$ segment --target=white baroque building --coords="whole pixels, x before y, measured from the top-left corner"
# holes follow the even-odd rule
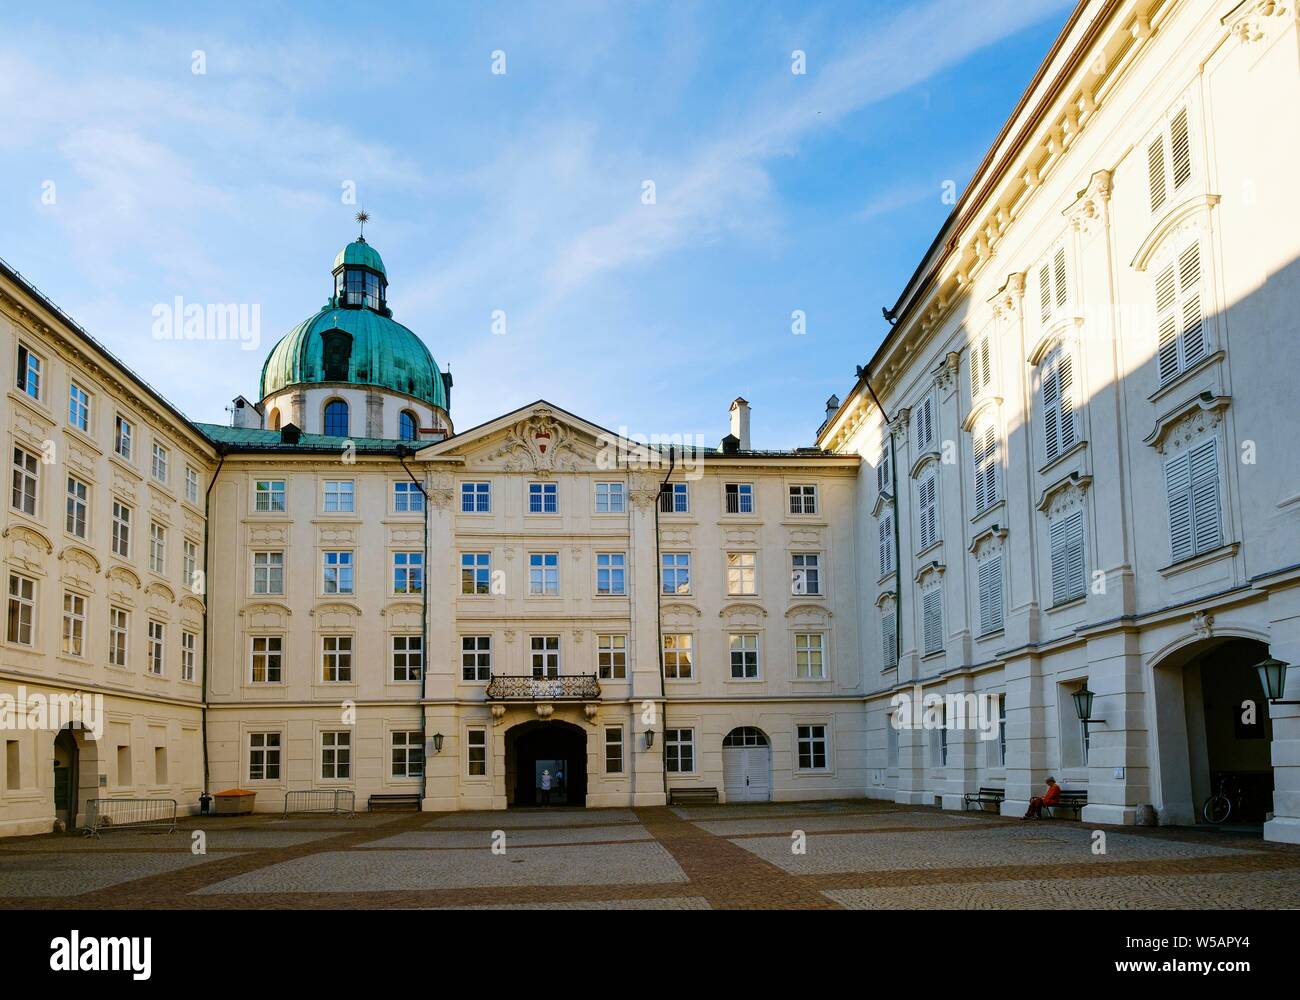
[[[269,352],[256,400],[239,397],[230,427],[187,419],[10,268],[0,264],[0,350],[12,484],[0,540],[7,594],[0,695],[17,706],[72,691],[104,697],[102,734],[13,725],[0,732],[0,836],[84,822],[89,798],[173,798],[191,812],[205,791],[255,789],[259,809],[281,809],[290,790],[331,789],[404,797],[428,810],[532,805],[543,769],[553,772],[552,804],[654,805],[687,790],[731,801],[863,796],[955,808],[982,786],[1004,790],[1003,812],[1017,812],[1049,773],[1089,799],[1082,818],[1095,823],[1191,823],[1222,773],[1248,783],[1270,839],[1300,841],[1300,712],[1266,702],[1252,666],[1267,657],[1300,663],[1300,457],[1283,407],[1294,379],[1300,204],[1292,189],[1299,148],[1300,33],[1292,0],[1081,2],[889,317],[894,327],[842,403],[833,398],[814,447],[777,452],[751,447],[748,403],[737,398],[720,446],[679,450],[638,446],[544,400],[461,432],[451,422],[451,383],[417,335],[393,319],[384,261],[361,239],[338,254],[326,303]],[[926,694],[989,694],[999,708],[997,739],[962,730],[901,730],[889,724],[890,698],[919,684]],[[1070,696],[1086,686],[1095,699],[1085,728]]]

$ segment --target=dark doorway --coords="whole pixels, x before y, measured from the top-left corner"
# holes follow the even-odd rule
[[[506,775],[510,806],[585,806],[587,775],[587,734],[581,727],[558,721],[537,721],[516,726],[506,733]]]
[[[72,832],[76,826],[76,813],[79,791],[79,752],[76,737],[70,728],[63,728],[54,739],[54,803],[56,816],[64,822],[66,831]]]
[[[1198,665],[1203,712],[1204,760],[1198,762],[1208,775],[1207,796],[1224,786],[1235,802],[1231,823],[1260,824],[1273,807],[1273,775],[1271,753],[1272,727],[1267,700],[1254,665],[1268,656],[1268,648],[1261,643],[1243,639],[1233,639],[1202,655],[1186,672],[1193,672]],[[1198,749],[1194,740],[1193,753]]]

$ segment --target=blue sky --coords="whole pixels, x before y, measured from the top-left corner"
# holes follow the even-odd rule
[[[754,447],[811,445],[827,395],[844,392],[885,333],[880,306],[892,305],[950,208],[942,199],[944,181],[963,187],[1069,13],[1070,0],[935,0],[919,3],[549,3],[6,4],[0,18],[0,254],[192,418],[221,422],[234,395],[255,396],[262,358],[282,333],[325,303],[334,253],[356,233],[345,184],[373,217],[366,236],[386,259],[394,317],[416,331],[455,378],[452,418],[462,430],[541,396],[605,426],[638,434],[725,434],[729,401],[740,394],[752,402]],[[153,308],[181,296],[187,302],[259,305],[261,346],[252,352],[228,342],[161,343],[152,337]],[[806,74],[791,73],[792,51],[806,52]],[[492,335],[495,310],[506,313],[506,334]],[[806,315],[806,334],[791,333],[795,310]],[[492,74],[493,52],[505,52],[505,74]],[[655,204],[643,204],[644,181],[654,181]],[[202,51],[207,72],[193,73],[194,51]]]

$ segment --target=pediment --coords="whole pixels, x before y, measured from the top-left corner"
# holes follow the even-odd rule
[[[132,570],[122,565],[114,565],[109,568],[105,574],[109,581],[125,585],[137,590],[141,589],[141,578]]]

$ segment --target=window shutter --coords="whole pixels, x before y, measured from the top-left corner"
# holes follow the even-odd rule
[[[923,600],[923,625],[924,647],[926,654],[942,650],[942,624],[941,593],[940,588],[936,587],[925,593]]]
[[[1059,309],[1065,305],[1067,300],[1067,282],[1066,261],[1064,248],[1060,247],[1056,251],[1054,257],[1055,297],[1055,307]]]
[[[1075,444],[1076,433],[1072,402],[1072,358],[1064,348],[1058,348],[1047,363],[1042,389],[1047,458],[1051,461]]]
[[[975,444],[976,460],[976,482],[975,486],[977,511],[981,511],[998,502],[998,495],[996,473],[996,438],[994,426],[990,423],[983,425],[982,431],[977,431]]]
[[[890,451],[886,445],[877,466],[877,483],[878,493],[885,493],[889,492],[891,485]]]
[[[881,629],[883,662],[887,667],[897,666],[897,656],[896,623],[892,609],[888,607],[882,607]]]
[[[1182,108],[1172,121],[1170,129],[1170,146],[1173,186],[1174,191],[1178,191],[1191,176],[1191,159],[1187,108]]]
[[[1156,282],[1156,298],[1158,341],[1158,365],[1160,382],[1165,383],[1180,372],[1178,336],[1179,328],[1175,271],[1175,266],[1172,262],[1158,276]]]
[[[1068,538],[1069,551],[1068,562],[1070,598],[1081,596],[1086,591],[1083,534],[1083,516],[1081,511],[1070,516]]]
[[[1222,542],[1219,494],[1219,474],[1216,441],[1209,440],[1192,449],[1188,455],[1189,465],[1191,501],[1195,551],[1199,553],[1216,549]]]
[[[1190,485],[1190,454],[1182,454],[1166,462],[1166,476],[1171,552],[1172,561],[1177,562],[1190,556],[1193,551],[1192,504]]]
[[[885,510],[880,518],[878,527],[879,533],[879,561],[881,576],[893,571],[893,517],[892,510]]]
[[[984,510],[988,503],[985,487],[984,468],[984,455],[982,437],[977,431],[975,439],[974,469],[975,507],[977,513]]]
[[[982,562],[979,569],[979,594],[981,629],[981,634],[986,634],[1000,629],[1003,624],[1002,563],[1001,555]]]
[[[1045,323],[1049,320],[1051,313],[1052,290],[1050,270],[1048,264],[1043,264],[1039,272],[1040,312],[1040,318]]]
[[[927,397],[922,402],[917,415],[918,448],[924,449],[931,442],[933,433],[932,404],[931,398]]]
[[[989,338],[985,336],[972,348],[970,358],[971,392],[972,398],[976,397],[991,384],[991,374]]]
[[[1198,243],[1193,243],[1183,251],[1179,261],[1180,293],[1182,317],[1182,350],[1184,367],[1190,367],[1205,355],[1205,344],[1200,292],[1201,267]]]
[[[1164,204],[1167,196],[1164,148],[1164,137],[1162,133],[1149,146],[1147,150],[1150,206],[1153,213]]]
[[[1046,453],[1049,460],[1056,458],[1060,452],[1060,444],[1058,432],[1059,418],[1059,391],[1054,358],[1046,367],[1041,389],[1045,431]]]
[[[926,548],[935,542],[937,537],[936,496],[936,476],[932,473],[920,484],[920,522],[921,548]]]
[[[1053,604],[1060,604],[1082,595],[1085,589],[1085,573],[1083,543],[1083,511],[1077,511],[1052,524],[1049,535],[1051,559]]]
[[[1072,403],[1072,356],[1062,349],[1058,355],[1057,369],[1058,377],[1058,389],[1060,417],[1059,424],[1061,451],[1068,450],[1075,442],[1075,427]]]

